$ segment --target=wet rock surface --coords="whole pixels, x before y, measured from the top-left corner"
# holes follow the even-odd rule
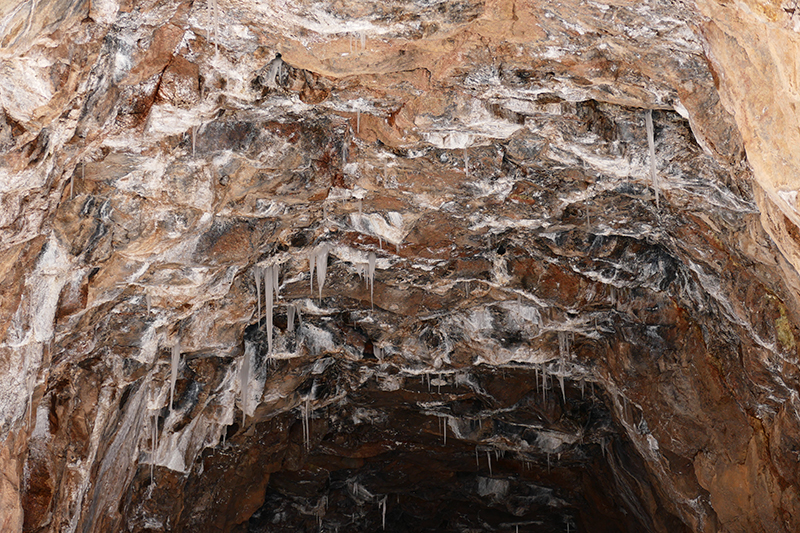
[[[717,4],[459,2],[283,3],[38,1],[0,7],[3,83],[0,89],[0,440],[0,522],[4,531],[657,531],[799,531],[797,318],[796,233],[789,179],[769,178],[783,148],[750,121],[755,104],[731,76],[749,68],[738,55],[724,56],[742,21]],[[751,15],[789,40],[786,18]],[[781,54],[763,59],[780,71]],[[753,149],[767,146],[753,166]]]

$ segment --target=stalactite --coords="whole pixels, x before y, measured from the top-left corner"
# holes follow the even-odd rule
[[[276,300],[280,298],[279,291],[279,280],[280,266],[276,264],[272,266],[273,283],[273,287],[275,295]]]
[[[218,0],[212,0],[213,12],[213,19],[214,39],[215,57],[218,57],[219,31],[219,25]]]
[[[294,304],[289,304],[287,307],[287,329],[289,332],[293,332],[295,328],[295,318],[296,308]]]
[[[256,266],[253,270],[256,288],[257,298],[257,308],[256,323],[260,325],[261,315],[261,271],[260,267]]]
[[[542,402],[546,404],[547,374],[547,370],[545,365],[543,363],[542,372]]]
[[[369,285],[370,293],[371,309],[374,309],[374,277],[376,262],[376,256],[374,253],[370,253],[368,257],[368,268],[367,277]]]
[[[174,392],[177,379],[180,354],[180,341],[176,340],[171,350],[171,363],[170,386],[170,410],[173,410],[174,400]]]
[[[320,302],[322,297],[322,292],[326,277],[327,270],[328,244],[324,244],[318,248],[316,261],[317,279],[319,296]]]
[[[316,257],[316,253],[312,250],[308,255],[309,266],[310,276],[309,281],[310,279],[310,297],[313,298],[313,282],[315,271]]]
[[[268,353],[271,354],[273,350],[273,312],[274,302],[273,298],[275,293],[274,285],[275,281],[275,266],[268,266],[263,270],[264,282],[265,304],[265,314],[266,330],[268,342]]]
[[[154,467],[157,460],[156,457],[158,449],[158,412],[154,410],[152,420],[152,439],[151,446],[152,446],[150,463],[151,469],[150,473],[151,481],[151,486],[155,485],[154,484]]]
[[[309,420],[310,416],[310,397],[307,396],[303,405],[302,410],[302,414],[303,420],[302,424],[303,428],[303,443],[306,450],[310,450],[310,424]]]

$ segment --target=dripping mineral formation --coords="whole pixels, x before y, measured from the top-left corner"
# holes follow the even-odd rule
[[[793,1],[602,2],[485,0],[328,1],[10,0],[0,3],[0,526],[1,532],[286,532],[349,531],[767,533],[800,531],[800,305],[798,75],[800,15]]]

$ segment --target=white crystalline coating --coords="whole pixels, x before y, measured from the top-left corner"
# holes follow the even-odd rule
[[[276,57],[268,64],[267,69],[266,82],[268,87],[273,89],[277,89],[279,81],[282,75],[284,61],[280,57]]]
[[[350,213],[350,224],[357,232],[376,236],[381,240],[385,240],[396,245],[402,244],[407,232],[405,228],[405,222],[402,215],[396,212],[389,212],[386,219],[378,213],[363,214],[363,213]]]
[[[147,132],[156,136],[171,135],[180,135],[191,128],[193,156],[195,155],[195,129],[200,123],[201,118],[197,114],[196,110],[188,110],[177,107],[170,104],[158,104],[152,106],[150,114],[148,115]]]
[[[177,378],[180,355],[180,341],[177,339],[171,350],[171,362],[170,385],[170,410],[173,410],[174,394],[175,386]]]
[[[656,199],[656,205],[658,209],[660,206],[659,195],[660,191],[656,169],[655,151],[654,142],[654,130],[652,118],[652,110],[647,110],[645,117],[647,136],[651,177]]]
[[[49,427],[50,429],[49,418],[49,402],[40,402],[37,407],[36,414],[36,422],[31,437],[33,439],[48,439],[50,436]]]
[[[301,340],[305,345],[311,355],[318,355],[336,350],[337,347],[331,333],[325,329],[319,328],[309,323],[304,323],[300,329],[298,334]]]
[[[465,149],[474,142],[475,136],[469,133],[458,131],[436,131],[432,132],[423,132],[424,137],[427,142],[443,149]]]
[[[478,480],[478,494],[483,497],[489,496],[497,500],[503,499],[508,493],[510,486],[509,481],[504,479],[497,479],[481,477]]]
[[[778,191],[777,190],[777,194],[793,211],[797,212],[797,204],[798,190],[782,190]]]
[[[658,454],[659,450],[659,447],[658,442],[652,434],[648,434],[647,439],[648,445],[652,454]]]
[[[482,331],[492,328],[492,317],[490,312],[488,312],[486,308],[482,307],[474,310],[470,318],[470,323],[475,330]]]
[[[542,430],[537,433],[535,445],[544,452],[549,453],[558,453],[559,449],[564,445],[571,445],[578,441],[579,437],[578,435],[555,431]]]
[[[240,368],[230,364],[222,381],[214,391],[201,403],[198,416],[192,418],[188,425],[183,425],[184,417],[176,412],[170,415],[165,419],[158,438],[158,451],[155,464],[181,473],[187,473],[202,450],[207,447],[214,447],[221,441],[228,425],[233,424],[237,394],[240,388],[236,382],[240,375]]]
[[[371,307],[374,308],[374,277],[376,262],[376,255],[371,252],[368,257],[368,266],[367,277],[369,285],[370,291],[370,295]]]
[[[380,390],[390,392],[396,391],[402,389],[405,381],[401,375],[397,374],[393,375],[386,375],[379,379],[379,386]]]
[[[35,110],[39,107],[47,104],[52,98],[55,89],[51,80],[42,73],[49,72],[48,66],[53,62],[42,55],[38,57],[24,58],[5,58],[0,67],[0,77],[9,80],[15,79],[15,83],[6,83],[0,84],[0,97],[7,114],[23,122],[34,120]]]
[[[68,251],[60,245],[57,239],[51,237],[43,249],[35,269],[27,278],[25,283],[29,297],[20,302],[5,341],[8,346],[17,347],[32,343],[48,342],[53,337],[55,318],[59,297],[66,283],[78,284],[85,271],[73,267]]]

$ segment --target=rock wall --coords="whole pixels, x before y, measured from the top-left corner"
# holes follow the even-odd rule
[[[526,531],[774,532],[800,530],[798,380],[798,217],[793,175],[796,128],[796,16],[792,4],[639,2],[537,4],[511,1],[237,2],[27,0],[0,6],[0,457],[0,521],[3,531]]]

